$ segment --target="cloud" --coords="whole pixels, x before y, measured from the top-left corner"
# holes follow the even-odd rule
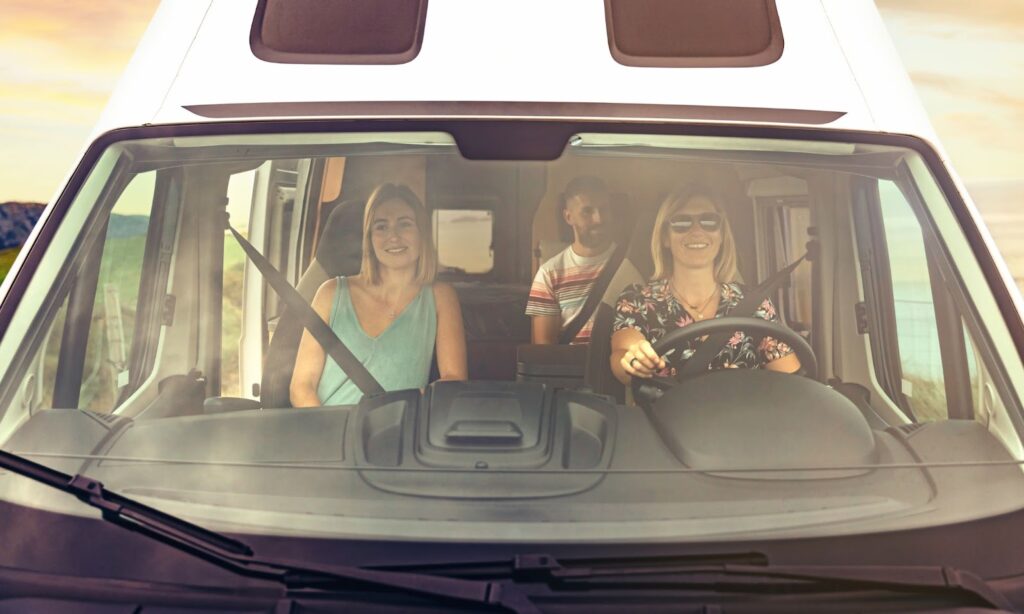
[[[1024,28],[1024,3],[1019,0],[983,0],[972,2],[961,0],[876,0],[876,4],[883,13],[890,10],[908,12],[950,23],[962,24],[967,23],[996,28],[1005,32],[1008,37],[1019,38],[1019,30]]]
[[[42,201],[48,199],[82,145],[82,141],[95,121],[157,7],[158,0],[2,0],[0,24],[0,137],[0,186],[3,190],[2,200],[10,198]]]
[[[968,99],[975,105],[991,105],[999,107],[1017,116],[1024,122],[1024,91],[1020,94],[1012,93],[1005,88],[994,87],[981,78],[970,78],[966,77],[927,71],[913,71],[909,74],[915,86],[933,89],[950,96]]]
[[[81,54],[105,62],[123,63],[126,53],[130,54],[156,9],[157,0],[91,0],[87,2],[70,2],[66,0],[4,0],[4,18],[0,30],[5,39],[12,35],[43,40],[59,47],[63,47],[75,54]]]
[[[66,0],[4,0],[3,19],[0,23],[0,57],[5,58],[0,70],[0,113],[9,114],[13,108],[25,109],[30,115],[38,115],[39,109],[52,110],[55,103],[68,108],[78,117],[90,122],[94,120],[131,55],[156,7],[156,0],[91,0],[87,2],[70,2]]]

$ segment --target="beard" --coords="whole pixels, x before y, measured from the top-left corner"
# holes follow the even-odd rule
[[[600,227],[598,228],[591,228],[584,232],[577,232],[577,236],[580,243],[588,247],[600,246],[610,241],[609,235],[604,227]]]

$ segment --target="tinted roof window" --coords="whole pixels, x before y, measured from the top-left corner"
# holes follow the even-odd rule
[[[409,62],[418,54],[422,39],[427,0],[260,0],[255,16],[250,39],[252,50],[257,57],[267,61],[289,63],[394,64]]]
[[[753,66],[769,64],[781,57],[783,46],[782,32],[774,0],[606,0],[606,19],[611,52],[618,62],[632,66],[720,66]]]

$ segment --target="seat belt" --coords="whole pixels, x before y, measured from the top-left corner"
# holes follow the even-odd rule
[[[749,291],[729,315],[752,316],[756,310],[804,260],[807,260],[810,252],[806,252],[803,256],[777,272],[762,283]],[[710,335],[702,342],[695,352],[686,362],[679,371],[681,375],[694,375],[699,371],[707,368],[708,364],[732,336],[735,331],[721,331]]]
[[[624,241],[616,247],[596,279],[585,302],[579,311],[560,333],[558,341],[559,344],[567,344],[571,342],[594,314],[615,274],[623,261],[628,247],[628,241]]]
[[[233,228],[226,217],[225,225],[250,259],[288,308],[295,312],[299,320],[324,350],[356,385],[365,396],[380,394],[385,391],[372,375],[344,344],[330,327],[276,268],[250,243]]]

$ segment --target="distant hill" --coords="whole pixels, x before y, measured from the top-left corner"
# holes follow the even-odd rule
[[[37,203],[4,202],[0,204],[0,250],[19,247],[23,245],[34,225],[38,222],[45,205]],[[145,235],[148,225],[148,216],[113,214],[107,235],[108,239],[124,238]]]
[[[130,215],[112,214],[107,233],[106,238],[111,239],[124,238],[136,236],[145,235],[148,228],[149,217],[140,215]]]
[[[44,205],[37,203],[0,202],[0,249],[19,247],[23,244],[42,213]]]

